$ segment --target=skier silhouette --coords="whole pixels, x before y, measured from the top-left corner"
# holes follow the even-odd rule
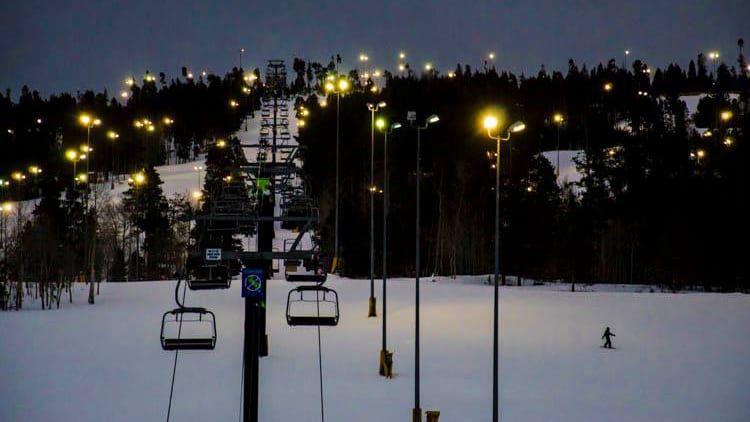
[[[607,326],[604,333],[601,339],[605,339],[605,343],[602,347],[610,349],[612,349],[611,337],[616,336],[615,334],[610,331],[610,327]]]

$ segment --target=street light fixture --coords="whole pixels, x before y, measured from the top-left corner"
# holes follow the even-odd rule
[[[194,166],[194,171],[196,171],[198,175],[198,188],[200,191],[202,183],[201,180],[201,172],[204,168],[205,167],[198,165],[200,166]]]
[[[115,189],[114,188],[115,161],[115,141],[119,138],[119,134],[113,130],[107,131],[107,136],[112,142],[112,146],[111,151],[112,149],[111,160],[112,158],[111,167],[110,179],[111,183],[111,190]]]
[[[368,317],[376,317],[376,299],[374,295],[374,200],[375,200],[373,187],[375,186],[374,177],[374,142],[375,120],[375,113],[381,109],[386,107],[386,103],[382,101],[376,104],[368,103],[367,107],[371,114],[371,158],[370,199],[370,221],[371,225],[370,238],[370,277],[371,281],[370,288],[370,295],[368,303]]]
[[[560,172],[560,128],[564,122],[564,116],[560,113],[555,113],[553,117],[553,122],[555,123],[557,130],[556,129],[557,137],[557,148],[556,146],[557,154],[556,177],[559,178]]]
[[[387,218],[389,205],[388,188],[388,137],[393,131],[402,127],[401,123],[395,122],[386,128],[387,123],[384,119],[380,118],[375,122],[378,129],[384,132],[384,160],[383,183],[383,241],[382,264],[382,275],[383,279],[382,286],[382,345],[380,355],[379,374],[386,377],[387,373],[385,366],[386,356],[388,352],[387,347],[387,315],[386,311],[387,289]]]
[[[325,87],[326,92],[330,94],[336,93],[336,170],[335,193],[335,230],[334,251],[333,262],[330,270],[332,273],[336,271],[338,265],[339,255],[339,223],[340,169],[340,103],[341,95],[347,92],[350,87],[349,81],[344,77],[340,77],[336,82],[336,76],[332,74],[327,76]]]
[[[436,115],[430,115],[426,120],[423,126],[419,126],[415,124],[416,118],[416,112],[408,112],[407,118],[410,122],[411,127],[415,128],[417,132],[416,176],[416,224],[415,231],[416,235],[415,244],[416,253],[415,266],[415,381],[414,404],[412,411],[412,422],[421,422],[422,418],[422,414],[420,406],[420,341],[419,337],[420,331],[420,291],[419,287],[420,273],[420,200],[421,158],[420,154],[421,146],[421,131],[427,129],[430,125],[438,122],[440,118]]]
[[[497,136],[493,136],[492,132],[498,127],[498,120],[495,116],[489,115],[484,118],[483,125],[487,132],[489,138],[496,141],[496,162],[495,167],[496,173],[495,196],[495,234],[494,257],[494,303],[493,312],[494,318],[493,341],[493,422],[499,421],[498,396],[498,330],[499,325],[498,302],[499,288],[498,284],[499,272],[500,223],[499,213],[500,203],[500,145],[501,141],[509,141],[512,133],[517,133],[525,130],[525,123],[518,121],[507,127],[506,137],[502,137],[498,134]]]

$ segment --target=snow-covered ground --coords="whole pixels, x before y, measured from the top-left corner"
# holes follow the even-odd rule
[[[514,421],[750,421],[750,339],[746,328],[750,322],[750,296],[737,294],[689,294],[582,292],[569,293],[537,288],[505,287],[500,294],[501,327],[500,366],[502,420]],[[174,353],[159,349],[160,314],[173,307],[173,282],[144,283],[104,284],[95,306],[85,304],[85,286],[76,287],[75,303],[54,311],[27,310],[0,314],[0,421],[156,421],[165,419]],[[369,281],[331,278],[328,284],[339,291],[342,317],[338,327],[322,328],[327,421],[407,421],[412,406],[414,375],[413,360],[414,282],[405,278],[388,282],[388,344],[394,355],[395,378],[388,380],[377,375],[382,317],[366,318]],[[477,421],[490,419],[492,351],[492,287],[475,280],[443,280],[422,283],[422,407],[440,410],[444,421]],[[188,292],[187,304],[207,307],[217,314],[218,342],[215,351],[180,352],[172,413],[173,421],[237,421],[240,399],[243,304],[236,279],[229,291]],[[284,316],[286,293],[292,287],[281,279],[269,282],[268,321],[270,356],[261,360],[260,418],[264,421],[309,421],[318,418],[317,340],[315,328],[288,328]],[[599,347],[604,326],[613,328],[616,350],[608,351]],[[375,285],[379,307],[382,299],[379,280]]]

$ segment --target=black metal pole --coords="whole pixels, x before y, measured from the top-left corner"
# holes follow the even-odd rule
[[[413,419],[419,418],[416,422],[421,421],[420,394],[420,340],[419,336],[420,332],[420,288],[419,284],[420,278],[420,180],[421,176],[420,161],[420,128],[417,128],[417,148],[416,171],[416,225],[415,230],[416,238],[415,247],[416,251],[415,268],[415,365],[415,391],[413,415]]]
[[[376,317],[375,305],[376,301],[374,293],[374,212],[374,201],[375,197],[374,176],[374,124],[374,115],[377,110],[377,106],[373,106],[370,108],[371,114],[371,166],[370,191],[370,223],[371,227],[370,234],[370,292],[368,317]]]
[[[498,399],[498,364],[498,328],[499,324],[498,305],[498,297],[499,289],[498,285],[499,267],[499,241],[500,237],[499,232],[500,222],[499,217],[500,195],[500,135],[497,138],[495,200],[495,240],[494,263],[494,291],[493,314],[494,319],[493,332],[493,422],[498,422],[499,418]]]
[[[259,343],[258,304],[252,299],[246,297],[245,304],[244,339],[243,350],[244,361],[243,376],[244,389],[243,396],[243,422],[258,422],[258,394],[259,388],[258,384],[259,378],[258,374],[259,362]]]
[[[382,277],[383,281],[382,288],[382,314],[382,350],[384,353],[387,349],[386,324],[386,306],[387,268],[387,225],[388,203],[388,177],[387,168],[388,146],[388,130],[385,130],[384,135],[384,167],[383,212],[383,245],[382,268]]]

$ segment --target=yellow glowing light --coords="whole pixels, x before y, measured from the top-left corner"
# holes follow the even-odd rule
[[[401,72],[405,71],[406,67],[404,64],[399,64],[398,66],[398,70]]]
[[[135,122],[134,120],[134,125],[136,128],[140,128],[144,125],[143,124],[140,120],[136,120]]]
[[[192,193],[192,197],[197,200],[201,199],[203,195],[201,191],[193,191]]]
[[[332,74],[330,74],[326,76],[326,80],[329,81],[335,81],[335,76]]]
[[[447,75],[449,79],[450,77],[451,79],[456,77],[456,76],[455,72],[451,71],[450,72],[449,71]]]
[[[174,122],[174,120],[169,117],[164,117],[163,119],[163,123],[166,125],[172,125]]]
[[[384,119],[382,118],[378,118],[375,123],[377,128],[382,129],[384,128],[386,123]]]
[[[87,114],[82,114],[79,118],[80,123],[86,126],[90,125],[92,121],[92,117]]]
[[[531,186],[527,186],[526,189],[526,191],[530,193],[534,191],[534,188]]]
[[[298,121],[298,127],[304,127],[306,124],[307,123],[303,120],[301,119],[299,120]]]
[[[72,149],[68,149],[65,155],[67,159],[71,161],[75,161],[78,157],[78,154],[76,150]]]
[[[424,67],[424,68],[426,71],[430,71],[434,68],[433,67],[432,63],[426,63]]]
[[[373,93],[377,93],[378,91],[378,87],[376,85],[372,85],[374,86],[371,86],[370,91]]]
[[[230,175],[228,175],[223,178],[223,180],[227,183],[228,183],[232,181],[232,176]]]
[[[139,185],[145,183],[146,179],[145,174],[144,174],[140,172],[138,173],[136,173],[132,178],[135,184]]]
[[[186,76],[189,79],[193,79],[194,77],[193,73],[192,72],[188,72]]]
[[[611,157],[615,155],[616,154],[616,150],[614,148],[610,148],[608,151],[608,155]]]
[[[310,113],[308,109],[303,109],[301,112],[302,115],[304,116],[308,116]]]
[[[723,143],[725,146],[729,146],[733,145],[734,141],[731,137],[726,137],[723,142]]]
[[[155,131],[155,127],[154,125],[150,125],[147,127],[147,131],[149,132],[153,132]]]
[[[704,158],[706,154],[705,150],[701,149],[700,149],[696,151],[696,154],[698,158]]]
[[[400,52],[399,55],[399,59],[403,60],[404,59],[406,58],[406,53],[402,52]]]
[[[235,108],[239,106],[239,104],[238,102],[234,100],[230,100],[229,103],[230,107]]]
[[[381,72],[380,71],[376,69],[375,71],[374,69],[372,76],[376,78],[380,77],[381,76]]]
[[[732,111],[727,110],[720,112],[720,117],[722,121],[729,121],[733,116],[733,115]]]
[[[365,54],[360,54],[359,57],[359,61],[361,62],[365,62],[369,61],[369,57]]]
[[[28,168],[29,173],[36,175],[42,173],[42,169],[40,167],[33,165]]]
[[[332,82],[327,82],[325,85],[325,89],[327,92],[331,92],[335,90],[335,86],[334,85]]]
[[[490,52],[488,55],[488,57],[490,60],[494,60],[495,58],[495,54],[494,52]]]
[[[222,139],[221,139],[216,142],[216,146],[220,148],[224,148],[226,145],[226,141]]]
[[[486,116],[483,120],[483,125],[485,129],[490,130],[495,129],[498,125],[498,119],[494,116]]]
[[[125,79],[125,85],[129,86],[133,86],[135,84],[135,80],[132,78],[129,78]]]
[[[712,137],[713,135],[713,134],[710,130],[706,130],[703,135],[705,137]]]
[[[553,120],[556,124],[560,124],[564,121],[564,117],[562,114],[558,113],[557,113],[553,115]]]
[[[327,102],[324,98],[323,100],[321,100],[319,104],[321,106],[319,107],[325,108],[327,106]]]
[[[82,173],[81,173],[75,177],[78,182],[84,183],[88,181],[88,177],[86,174]]]
[[[603,89],[608,92],[612,90],[613,88],[613,84],[608,82],[604,84]]]
[[[128,92],[127,92],[123,90],[123,91],[120,92],[120,97],[124,99],[128,98],[129,96]]]
[[[90,146],[83,144],[85,145],[81,145],[80,148],[81,151],[87,153],[93,152],[93,148],[90,147]]]
[[[338,83],[338,89],[343,92],[348,90],[350,85],[347,79],[340,79]]]
[[[2,211],[6,212],[10,213],[9,212],[13,211],[13,207],[12,203],[8,202],[2,204]]]
[[[361,76],[361,78],[365,79],[369,79],[370,78],[370,74],[368,72],[364,72]]]
[[[119,134],[116,132],[111,130],[107,132],[107,137],[113,140],[119,138]]]

